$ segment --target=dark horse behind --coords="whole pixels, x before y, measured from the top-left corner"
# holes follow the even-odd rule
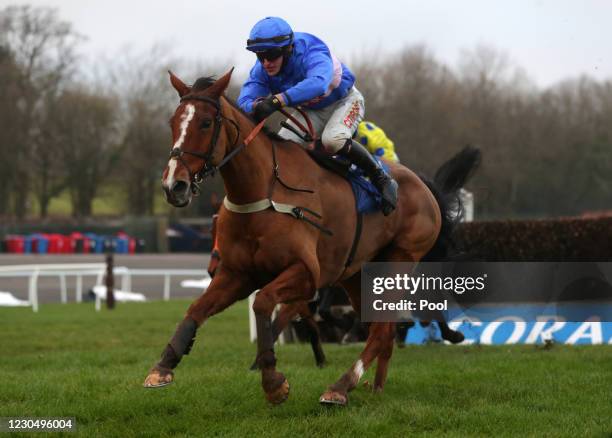
[[[456,199],[456,186],[445,192],[439,191],[402,165],[389,164],[390,170],[399,185],[398,208],[387,218],[379,212],[363,216],[361,240],[348,264],[357,224],[352,189],[345,179],[319,166],[299,144],[272,138],[266,134],[250,135],[256,127],[255,123],[223,95],[231,79],[231,71],[215,81],[198,80],[191,88],[171,73],[171,82],[182,99],[171,120],[173,143],[170,158],[162,177],[162,185],[169,203],[175,206],[188,205],[199,181],[218,167],[223,179],[227,196],[219,213],[218,242],[223,261],[207,291],[192,303],[174,335],[163,351],[161,359],[150,371],[145,381],[145,387],[161,387],[173,381],[173,370],[190,350],[198,330],[207,319],[258,289],[253,307],[257,329],[257,363],[261,371],[263,389],[269,403],[282,403],[289,395],[289,384],[284,375],[277,370],[271,316],[276,305],[310,300],[318,288],[334,284],[344,288],[355,310],[360,313],[360,271],[363,263],[372,260],[417,262],[428,254],[439,255],[445,253],[454,221],[450,199]],[[389,322],[371,323],[365,349],[344,374],[321,395],[320,403],[346,405],[349,394],[371,364],[377,360],[374,390],[379,391],[383,389],[394,344],[395,324]],[[463,162],[459,173],[469,174],[476,162]],[[301,188],[308,191],[289,190],[288,186]],[[455,175],[459,181],[467,176]]]

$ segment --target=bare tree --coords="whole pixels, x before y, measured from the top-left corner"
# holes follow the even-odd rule
[[[15,184],[15,157],[18,155],[15,149],[19,144],[19,112],[15,108],[15,103],[18,99],[19,93],[17,86],[17,81],[20,74],[19,68],[15,62],[12,54],[5,46],[0,46],[0,76],[2,79],[0,82],[0,118],[2,129],[0,129],[0,216],[8,214],[12,190]]]
[[[76,89],[65,90],[59,98],[57,107],[49,124],[49,135],[60,152],[60,157],[65,169],[65,183],[71,195],[73,215],[79,217],[92,215],[92,203],[102,183],[108,180],[114,166],[118,164],[120,154],[115,115],[118,104],[114,99],[92,93],[88,90]]]
[[[40,123],[44,116],[46,104],[60,94],[63,83],[72,75],[75,64],[75,46],[80,38],[73,30],[71,24],[60,20],[56,10],[48,8],[33,8],[29,6],[10,6],[0,11],[0,43],[9,53],[18,70],[18,74],[12,77],[18,94],[15,107],[18,111],[17,136],[14,140],[12,180],[16,182],[11,188],[14,194],[15,212],[18,217],[23,217],[26,212],[28,195],[32,186],[30,182],[38,173],[48,165],[46,159],[33,161],[33,157],[41,158],[40,148],[46,148]]]
[[[126,212],[136,215],[154,214],[155,198],[162,193],[159,189],[160,173],[168,154],[170,139],[168,123],[172,108],[171,104],[175,101],[173,91],[167,84],[168,70],[171,65],[179,63],[170,60],[171,49],[163,45],[156,45],[144,52],[134,52],[126,48],[120,63],[109,63],[110,69],[105,69],[103,75],[106,82],[103,86],[117,96],[120,105],[117,109],[121,158],[114,177],[126,191]]]

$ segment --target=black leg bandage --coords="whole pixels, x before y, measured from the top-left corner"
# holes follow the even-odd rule
[[[260,369],[266,368],[271,366],[275,366],[276,361],[273,353],[274,339],[274,334],[272,324],[270,318],[266,316],[256,314],[257,343],[258,347],[258,352],[257,363]],[[271,354],[265,354],[270,352]]]
[[[185,318],[179,325],[176,331],[163,353],[159,365],[170,369],[174,369],[180,361],[183,355],[189,354],[195,340],[197,328],[197,324],[192,318]]]

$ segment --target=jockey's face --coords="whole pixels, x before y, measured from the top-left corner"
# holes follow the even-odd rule
[[[283,56],[280,56],[275,59],[272,60],[264,59],[261,61],[263,66],[265,70],[269,76],[273,76],[277,75],[280,71],[282,67],[283,63]]]

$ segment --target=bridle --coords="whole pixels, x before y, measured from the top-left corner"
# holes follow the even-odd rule
[[[210,104],[214,106],[216,110],[216,114],[214,118],[214,127],[210,145],[206,153],[202,153],[197,151],[188,151],[184,150],[179,146],[172,149],[169,156],[170,159],[175,159],[181,163],[187,170],[190,176],[191,188],[193,194],[198,195],[200,191],[199,184],[207,177],[215,174],[217,170],[227,163],[232,158],[246,146],[244,143],[239,146],[226,155],[220,163],[216,166],[211,164],[211,159],[214,153],[221,130],[223,120],[226,120],[235,126],[237,134],[231,147],[236,146],[240,135],[240,129],[237,123],[233,120],[224,116],[221,111],[220,101],[204,96],[192,94],[188,94],[181,97],[180,101],[193,100],[199,100]],[[186,154],[191,155],[201,159],[204,163],[203,167],[194,174],[182,156]]]
[[[168,158],[178,160],[187,170],[190,176],[191,190],[194,195],[198,195],[201,190],[199,184],[209,176],[213,176],[222,167],[226,164],[255,138],[264,126],[265,119],[259,122],[240,145],[236,146],[241,134],[240,128],[236,121],[222,115],[220,101],[206,96],[191,94],[187,94],[181,97],[180,101],[193,100],[199,100],[213,105],[217,111],[214,120],[214,127],[210,145],[206,153],[182,150],[180,146],[172,149]],[[233,149],[215,166],[210,163],[220,134],[223,119],[233,124],[236,130],[237,134],[232,145]],[[301,189],[292,187],[283,182],[280,176],[276,155],[276,147],[272,141],[273,174],[274,178],[269,188],[269,197],[271,197],[275,181],[277,181],[288,190],[301,192],[314,193],[309,189]],[[283,109],[279,110],[305,132],[306,136],[300,134],[288,124],[280,123],[305,140],[312,140],[314,133],[311,122],[303,111],[299,110],[309,124],[307,129],[301,123]],[[204,163],[202,169],[193,173],[182,157],[186,154],[202,159]]]

